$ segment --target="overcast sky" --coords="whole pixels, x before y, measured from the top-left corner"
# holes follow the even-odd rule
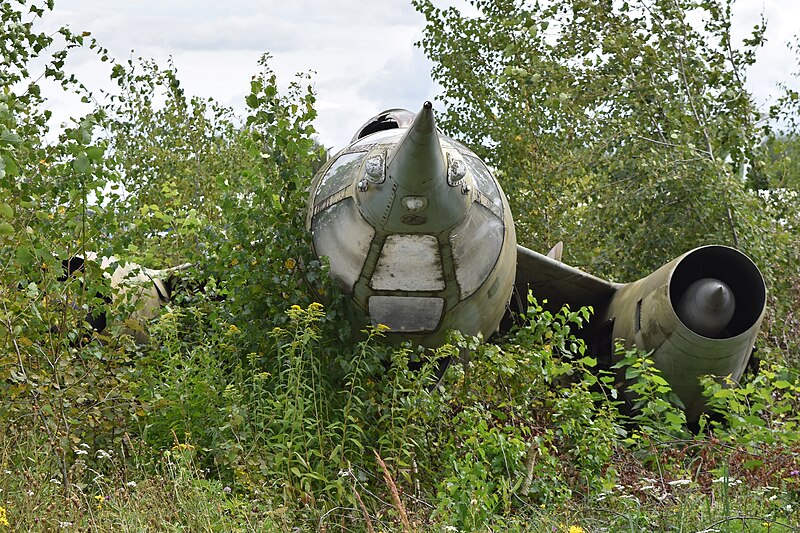
[[[191,94],[213,98],[226,105],[242,110],[251,76],[258,71],[257,59],[266,51],[274,57],[270,63],[284,86],[297,72],[311,72],[317,96],[318,119],[315,125],[324,146],[342,148],[359,125],[379,111],[398,106],[416,111],[426,99],[433,99],[437,90],[430,76],[431,65],[415,44],[421,37],[425,19],[405,0],[56,0],[55,11],[47,17],[49,25],[69,24],[73,30],[88,31],[119,60],[142,56],[164,61],[171,55],[185,89]],[[795,59],[785,43],[800,31],[800,2],[793,0],[737,0],[734,17],[735,31],[741,38],[758,22],[762,9],[768,20],[768,43],[759,53],[758,67],[748,76],[750,88],[762,103],[776,92],[776,82],[790,80],[790,73],[798,71]],[[73,64],[79,79],[91,87],[103,86],[109,76],[92,57]],[[59,115],[74,115],[74,104],[61,94],[50,101]],[[461,0],[439,0],[437,4],[465,5]]]

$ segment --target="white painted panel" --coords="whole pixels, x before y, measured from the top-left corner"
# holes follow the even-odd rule
[[[445,300],[441,298],[386,296],[371,296],[368,304],[370,317],[374,325],[382,324],[389,327],[390,331],[403,332],[414,332],[433,331],[437,328],[441,318]]]
[[[370,284],[374,290],[422,291],[437,291],[445,288],[440,256],[437,239],[431,235],[390,235],[385,242]]]

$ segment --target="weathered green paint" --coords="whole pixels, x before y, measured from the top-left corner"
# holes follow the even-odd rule
[[[765,312],[766,288],[757,267],[743,254],[731,248],[720,246],[706,246],[690,251],[661,267],[645,278],[619,287],[608,306],[600,316],[601,323],[613,319],[613,338],[622,340],[625,346],[651,351],[654,362],[685,406],[687,421],[697,421],[705,406],[698,378],[705,375],[728,376],[735,382],[741,378],[751,353]],[[737,306],[728,331],[716,338],[708,338],[693,331],[680,320],[675,310],[676,304],[686,287],[695,279],[709,276],[723,280],[733,288],[737,295]]]
[[[596,315],[592,326],[584,332],[593,348],[611,352],[614,338],[652,353],[656,364],[686,406],[687,418],[696,421],[705,406],[697,378],[707,373],[739,380],[748,360],[765,310],[766,290],[760,272],[748,258],[734,249],[711,245],[690,251],[635,283],[621,284],[609,282],[517,245],[511,212],[506,198],[496,180],[472,151],[436,131],[431,105],[427,102],[416,116],[404,110],[389,110],[367,122],[349,145],[324,166],[312,182],[307,221],[317,255],[330,257],[331,273],[356,306],[375,323],[388,322],[398,337],[432,348],[443,343],[450,329],[487,338],[497,330],[515,285],[529,286],[540,300],[547,299],[552,307],[593,305]],[[713,297],[697,295],[715,290]],[[703,316],[714,308],[715,316]]]
[[[513,288],[516,260],[516,243],[514,226],[507,200],[495,181],[471,151],[436,131],[431,105],[427,103],[408,126],[359,138],[318,172],[312,184],[308,221],[317,254],[330,256],[332,274],[351,295],[352,302],[376,323],[386,316],[385,306],[396,301],[398,315],[406,316],[410,305],[442,306],[441,317],[433,326],[422,331],[398,331],[394,333],[425,346],[437,346],[443,343],[449,330],[457,329],[466,334],[488,337],[497,330]],[[346,226],[347,235],[334,246],[326,236],[336,232],[322,223]],[[336,165],[346,157],[349,165],[338,190],[333,184],[339,177]],[[492,239],[473,242],[471,231],[486,232]],[[348,213],[335,218],[325,215],[345,204]],[[365,251],[360,245],[365,235],[369,241]],[[349,246],[353,248],[344,255],[340,250]],[[430,306],[419,310],[429,313]],[[472,219],[486,224],[470,223]]]

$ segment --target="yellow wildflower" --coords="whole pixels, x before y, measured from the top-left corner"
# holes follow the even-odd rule
[[[3,526],[10,527],[10,524],[7,518],[7,512],[5,508],[1,506],[0,507],[0,526]]]
[[[287,270],[292,270],[294,269],[296,265],[296,261],[294,259],[290,258],[285,261],[284,265]]]
[[[580,526],[571,525],[569,528],[568,533],[586,533],[584,529]]]
[[[192,444],[186,443],[179,443],[175,445],[171,448],[175,451],[191,451],[195,449],[195,448]]]
[[[104,501],[104,497],[101,495],[97,495],[96,494],[95,499],[97,503],[97,509],[102,509],[102,502]]]

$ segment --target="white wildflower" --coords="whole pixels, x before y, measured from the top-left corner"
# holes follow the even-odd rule
[[[96,457],[99,459],[106,459],[111,458],[111,455],[103,449],[99,449],[97,452]]]
[[[674,486],[687,485],[692,483],[692,481],[687,479],[681,479],[677,480],[670,481],[667,483],[671,486]]]
[[[743,482],[739,479],[733,478],[726,478],[725,476],[712,480],[712,483],[726,483],[729,485],[737,485],[742,483]]]

